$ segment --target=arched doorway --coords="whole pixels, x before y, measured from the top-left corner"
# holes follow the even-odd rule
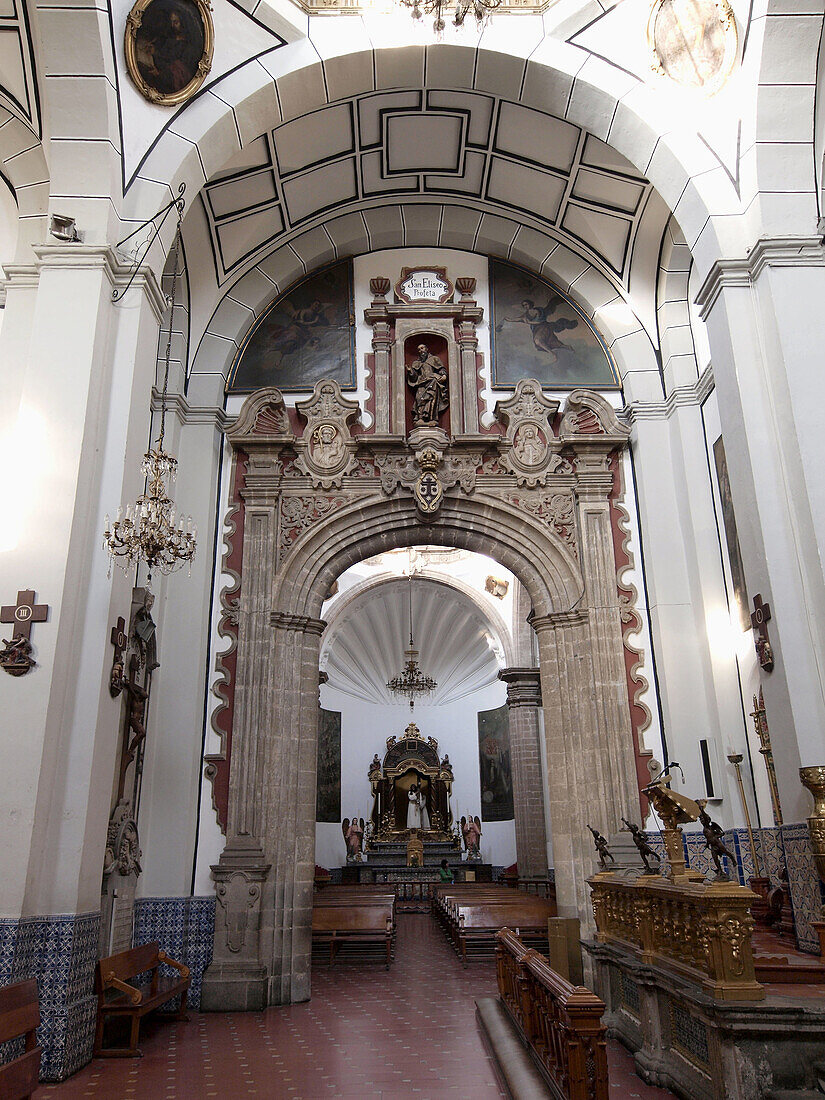
[[[348,566],[385,550],[428,543],[488,554],[512,571],[526,588],[533,608],[532,626],[538,638],[548,766],[547,795],[552,822],[559,912],[588,919],[586,878],[592,867],[586,824],[608,833],[638,804],[610,510],[618,476],[615,455],[625,446],[628,433],[604,398],[585,390],[573,391],[553,422],[545,476],[527,488],[498,459],[506,442],[498,435],[478,433],[452,440],[442,455],[443,499],[431,514],[422,511],[410,478],[386,475],[418,461],[408,438],[348,437],[353,460],[335,488],[321,486],[294,464],[302,443],[290,427],[279,391],[268,389],[252,395],[227,433],[242,483],[242,579],[237,606],[238,634],[234,719],[228,782],[227,844],[214,873],[218,897],[214,960],[204,979],[204,1006],[245,1008],[309,998],[315,822],[314,816],[321,606],[334,581]],[[351,411],[334,389],[344,435]],[[541,394],[536,382],[519,383],[518,395]]]

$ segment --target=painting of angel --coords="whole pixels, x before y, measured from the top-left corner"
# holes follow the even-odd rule
[[[596,389],[617,388],[617,378],[611,357],[604,343],[587,318],[570,299],[548,281],[539,278],[512,264],[491,260],[489,265],[491,294],[493,371],[493,387],[512,388],[520,378],[534,378],[548,389],[573,389],[581,386]]]
[[[354,328],[353,317],[351,263],[346,261],[309,277],[275,300],[257,321],[243,341],[229,377],[228,391],[238,393],[251,392],[265,386],[275,386],[286,392],[311,392],[316,382],[323,379],[338,381],[342,389],[353,389],[355,384]]]

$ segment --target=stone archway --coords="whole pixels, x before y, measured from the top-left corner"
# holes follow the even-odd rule
[[[609,503],[616,473],[612,456],[626,445],[628,432],[603,397],[581,389],[570,394],[561,415],[535,382],[522,382],[500,412],[507,434],[466,434],[446,444],[435,462],[430,439],[415,451],[412,437],[349,436],[351,410],[332,383],[318,383],[310,407],[326,393],[326,417],[336,417],[350,453],[345,473],[332,479],[313,469],[302,440],[312,429],[311,418],[302,436],[294,437],[280,394],[271,388],[251,396],[227,434],[243,476],[243,575],[237,607],[238,648],[225,851],[213,869],[218,897],[214,961],[204,978],[204,1005],[209,1008],[248,1008],[309,998],[318,687],[322,602],[332,583],[348,566],[385,550],[426,542],[488,553],[518,576],[530,596],[539,650],[548,762],[547,793],[552,821],[559,912],[588,920],[586,877],[592,866],[586,824],[609,833],[638,801]],[[547,444],[543,461],[526,476],[511,456],[521,418],[543,417]],[[428,516],[415,496],[416,477],[423,468],[435,473],[444,493],[439,506]]]

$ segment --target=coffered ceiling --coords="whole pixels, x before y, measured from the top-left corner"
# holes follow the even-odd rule
[[[321,236],[332,213],[396,206],[416,206],[418,217],[426,201],[432,223],[421,228],[421,245],[436,244],[440,206],[454,204],[503,215],[565,243],[618,285],[626,286],[642,222],[655,222],[653,237],[659,241],[667,210],[646,179],[609,146],[562,119],[499,97],[473,92],[429,89],[372,93],[336,103],[278,126],[244,148],[223,172],[208,183],[202,195],[218,284],[229,282],[268,252],[315,227]]]

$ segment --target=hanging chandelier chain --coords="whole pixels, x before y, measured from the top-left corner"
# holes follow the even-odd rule
[[[169,306],[169,327],[165,355],[164,374],[161,398],[161,421],[157,447],[162,451],[165,432],[165,423],[166,409],[173,329],[174,314],[179,273],[178,266],[181,231],[182,210],[179,206],[177,223],[172,254],[173,259],[171,293],[168,298]]]
[[[191,565],[197,546],[197,525],[177,511],[169,489],[176,476],[177,460],[164,450],[165,424],[175,307],[179,277],[179,263],[183,202],[179,199],[177,224],[172,252],[172,269],[171,292],[167,300],[169,305],[169,327],[166,345],[161,403],[160,431],[156,444],[145,453],[141,469],[145,479],[145,490],[125,510],[119,506],[114,522],[105,516],[104,546],[109,556],[110,567],[115,560],[125,572],[142,561],[148,568],[147,587],[151,586],[152,574],[156,569],[165,574],[172,573],[185,564]]]

